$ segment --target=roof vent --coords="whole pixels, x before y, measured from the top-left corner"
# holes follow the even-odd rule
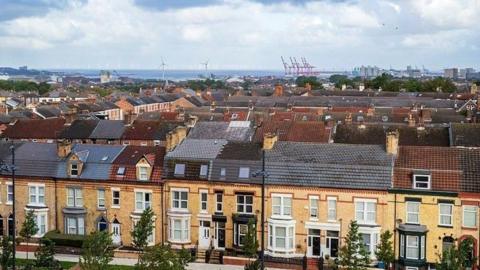
[[[104,161],[108,160],[108,156],[103,156],[101,160]]]

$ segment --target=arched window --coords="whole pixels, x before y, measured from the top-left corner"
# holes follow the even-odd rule
[[[453,247],[454,243],[454,239],[453,238],[449,236],[445,236],[442,241],[442,252],[444,252],[448,250]]]
[[[103,216],[98,219],[98,229],[99,231],[103,231],[107,230],[108,226],[108,223],[106,219]]]

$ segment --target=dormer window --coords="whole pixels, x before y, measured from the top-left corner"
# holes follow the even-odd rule
[[[431,187],[431,175],[423,174],[414,174],[413,177],[413,188],[416,189],[430,189]]]
[[[175,164],[175,169],[174,174],[177,175],[182,175],[182,177],[185,173],[185,164]]]
[[[77,176],[79,175],[78,164],[73,163],[71,164],[70,165],[70,175],[73,176]]]
[[[138,173],[138,180],[145,181],[149,180],[148,179],[148,167],[144,166],[139,166],[138,169],[139,170]]]

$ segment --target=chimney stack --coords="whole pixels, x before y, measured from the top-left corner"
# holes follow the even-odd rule
[[[264,135],[263,148],[265,150],[269,150],[273,148],[275,144],[278,140],[278,136],[275,134],[271,133],[267,133]]]
[[[185,139],[187,132],[187,128],[183,126],[180,126],[169,132],[166,136],[166,140],[165,147],[167,152],[171,151],[179,144]]]
[[[399,134],[398,130],[394,131],[387,132],[386,137],[386,152],[389,154],[396,155],[398,154],[399,138]]]
[[[276,85],[275,88],[273,96],[277,96],[278,97],[283,96],[284,92],[283,86],[281,85]]]
[[[70,141],[66,140],[59,140],[57,143],[57,154],[59,158],[66,158],[71,152],[72,144]]]
[[[345,124],[351,124],[352,122],[352,114],[350,113],[348,113],[345,118]]]
[[[408,126],[411,127],[415,127],[415,120],[411,112],[410,114],[409,112],[408,117]]]

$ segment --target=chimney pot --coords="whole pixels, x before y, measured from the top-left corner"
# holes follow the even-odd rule
[[[275,144],[278,140],[278,136],[275,134],[271,133],[267,133],[264,135],[263,148],[265,150],[269,150],[273,148]]]
[[[386,151],[388,154],[397,155],[398,153],[399,138],[399,134],[398,130],[393,131],[387,132],[386,137]]]

